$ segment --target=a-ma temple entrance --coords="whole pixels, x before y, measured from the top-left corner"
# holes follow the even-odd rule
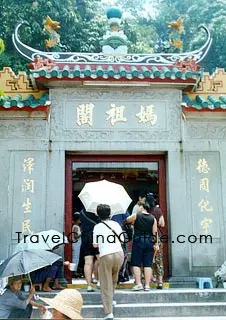
[[[98,155],[94,154],[92,155],[66,155],[66,205],[65,220],[66,232],[68,235],[71,231],[72,219],[72,212],[79,212],[83,207],[78,195],[84,186],[86,182],[97,181],[104,179],[114,182],[119,183],[124,186],[133,201],[127,211],[131,214],[133,206],[136,202],[141,192],[152,192],[157,202],[163,210],[165,221],[167,221],[166,196],[166,184],[165,155],[159,155]],[[164,247],[164,263],[165,278],[168,278],[168,244],[166,240]],[[71,260],[71,248],[68,246],[65,253],[68,260]],[[166,225],[164,233],[166,235],[168,234]],[[70,273],[67,274],[70,278]]]

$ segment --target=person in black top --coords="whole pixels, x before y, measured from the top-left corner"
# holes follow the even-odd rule
[[[157,223],[155,218],[147,212],[150,208],[148,202],[139,202],[139,209],[138,213],[133,214],[127,218],[127,223],[134,223],[134,230],[132,250],[131,265],[133,266],[133,270],[136,284],[133,289],[135,291],[144,290],[149,292],[149,284],[151,280],[152,272],[151,266],[153,261],[154,249],[154,244],[156,243],[157,227]],[[145,284],[144,289],[141,280],[141,268],[142,264],[144,268],[144,272]]]
[[[94,248],[93,245],[93,232],[94,226],[100,222],[100,218],[96,215],[93,213],[82,210],[80,213],[80,219],[82,232],[81,239],[81,251],[83,252],[85,259],[84,272],[87,283],[87,291],[90,292],[94,291],[92,284],[91,286],[92,280],[92,274],[94,269],[95,269],[96,277],[97,279],[98,262],[99,256],[99,252],[98,248]],[[96,257],[96,262],[95,260]],[[95,266],[94,264],[95,261]]]

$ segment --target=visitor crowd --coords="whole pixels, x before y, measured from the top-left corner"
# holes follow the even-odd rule
[[[73,269],[75,277],[84,274],[87,284],[87,292],[95,291],[93,284],[100,288],[101,296],[105,315],[104,319],[114,319],[113,307],[116,303],[113,299],[114,291],[118,282],[124,282],[129,280],[129,276],[133,274],[135,283],[132,291],[150,291],[150,281],[157,282],[157,289],[163,289],[163,248],[160,240],[162,228],[166,225],[160,208],[156,206],[153,194],[140,194],[139,199],[130,216],[128,212],[111,217],[111,210],[109,204],[98,204],[96,214],[83,210],[74,214],[72,230],[73,234],[72,257],[72,264],[76,267]],[[21,293],[22,279],[12,277],[5,291],[0,297],[0,318],[30,318],[33,305],[44,312],[44,318],[65,319],[82,319],[80,313],[83,303],[81,295],[77,290],[64,288],[59,282],[64,261],[57,261],[53,265],[34,272],[31,276],[33,283],[42,283],[42,291],[63,290],[52,299],[43,298],[42,300],[52,308],[52,314],[48,312],[44,305],[36,303],[34,299],[35,290],[32,285],[28,296]],[[128,247],[132,239],[131,261],[128,263]],[[84,266],[81,264],[84,259]]]

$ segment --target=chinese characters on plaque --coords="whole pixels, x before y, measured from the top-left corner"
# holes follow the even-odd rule
[[[22,206],[24,215],[24,219],[22,223],[22,233],[33,233],[31,226],[31,222],[32,204],[32,195],[34,195],[35,191],[35,182],[32,176],[32,174],[35,168],[35,165],[34,158],[30,157],[29,158],[25,158],[23,162],[23,171],[24,175],[23,180],[21,187],[21,190],[23,194],[23,198],[24,198]]]
[[[204,158],[200,159],[199,158],[196,169],[199,173],[200,178],[199,183],[199,189],[201,193],[201,199],[198,205],[203,216],[200,225],[205,234],[208,234],[210,225],[214,222],[213,221],[211,217],[211,213],[214,211],[213,207],[208,199],[208,197],[210,190],[209,171],[211,170],[209,167],[207,160]]]
[[[81,104],[77,106],[76,111],[76,123],[78,126],[89,125],[91,128],[93,125],[93,115],[95,111],[95,105],[92,103],[88,103],[86,104]],[[154,104],[145,106],[140,104],[140,109],[137,109],[138,112],[134,114],[134,118],[135,117],[138,124],[149,124],[152,126],[156,125],[157,121],[157,116]],[[125,105],[120,105],[118,106],[112,103],[111,103],[109,109],[105,112],[107,116],[105,116],[105,121],[109,122],[113,127],[116,123],[120,122],[124,123],[128,121],[126,114],[131,111],[126,109]]]

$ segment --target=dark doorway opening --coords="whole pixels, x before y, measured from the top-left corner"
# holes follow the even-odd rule
[[[82,209],[82,204],[78,197],[79,192],[81,191],[86,182],[96,181],[104,179],[118,183],[123,185],[132,199],[133,201],[127,210],[131,213],[133,207],[137,201],[140,192],[153,192],[157,204],[159,204],[164,214],[165,220],[167,223],[166,208],[166,189],[165,166],[165,157],[161,155],[132,155],[68,155],[66,158],[66,187],[65,220],[65,230],[67,235],[71,232],[72,222],[72,215],[73,213]],[[166,243],[164,246],[164,259],[165,279],[168,275],[168,247]],[[71,260],[71,245],[67,245],[65,248],[65,259],[72,261]],[[71,274],[67,270],[65,275],[68,281],[71,281]],[[167,226],[166,226],[164,234],[167,234]]]

